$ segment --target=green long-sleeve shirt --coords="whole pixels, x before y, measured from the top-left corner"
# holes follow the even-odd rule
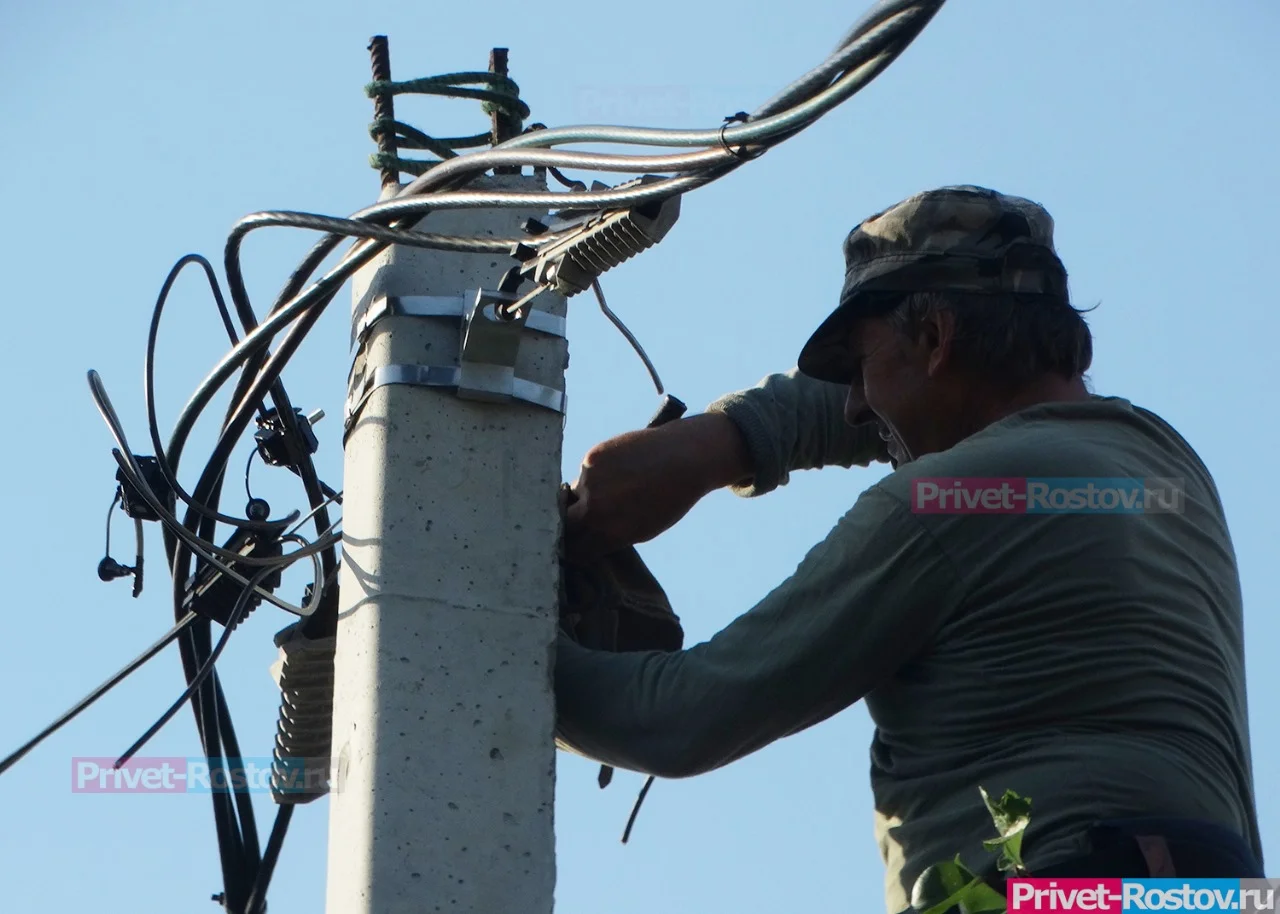
[[[867,490],[789,579],[709,641],[675,653],[607,654],[560,641],[556,671],[559,736],[583,753],[620,767],[673,778],[717,768],[865,699],[876,728],[870,756],[877,836],[887,869],[885,902],[890,913],[907,909],[913,881],[927,865],[961,854],[975,868],[988,863],[980,842],[994,833],[976,788],[1013,789],[1035,801],[1025,852],[1031,868],[1081,852],[1083,829],[1099,818],[1145,815],[1186,816],[1237,828],[1262,858],[1253,800],[1245,692],[1241,598],[1233,550],[1214,481],[1188,444],[1161,419],[1120,399],[1096,398],[1088,402],[1039,405],[1005,418],[947,450],[906,464]],[[740,494],[760,494],[784,483],[790,470],[883,459],[878,437],[842,424],[843,389],[792,372],[713,403],[743,430],[756,477]],[[1173,513],[926,513],[912,508],[913,483],[921,480],[1063,478],[1177,479],[1182,501]]]

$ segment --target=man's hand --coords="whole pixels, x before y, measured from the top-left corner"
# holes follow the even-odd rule
[[[602,555],[624,546],[649,541],[675,524],[705,495],[718,488],[747,480],[753,474],[746,446],[735,424],[722,413],[710,413],[672,422],[659,427],[626,433],[594,446],[583,459],[580,475],[571,490],[574,498],[567,510],[565,540],[567,553],[581,557]]]

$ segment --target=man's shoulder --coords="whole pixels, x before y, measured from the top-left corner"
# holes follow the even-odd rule
[[[1204,467],[1191,448],[1170,425],[1151,412],[1118,397],[1094,397],[1084,401],[1040,404],[1016,413],[990,425],[947,450],[925,456],[904,465],[878,483],[881,490],[908,505],[911,501],[914,482],[922,479],[987,480],[996,483],[1003,479],[1048,478],[1200,475]]]

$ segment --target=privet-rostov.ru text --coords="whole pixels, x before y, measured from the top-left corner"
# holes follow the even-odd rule
[[[1085,912],[1173,911],[1202,912],[1272,912],[1276,910],[1277,893],[1273,884],[1265,880],[1215,879],[1067,879],[1026,878],[1009,880],[1007,890],[1008,912],[1054,912],[1058,914],[1075,914]]]
[[[911,509],[917,513],[978,513],[1001,514],[1076,513],[1179,513],[1183,510],[1184,492],[1182,479],[1158,478],[1002,478],[949,477],[912,479]]]
[[[250,792],[266,792],[271,790],[273,761],[271,757],[234,759],[223,765],[212,765],[203,757],[133,758],[118,769],[113,767],[115,759],[104,757],[78,757],[72,759],[72,791],[102,793],[206,793],[216,790],[246,790]],[[277,763],[277,790],[281,792],[324,792],[330,773],[328,760],[285,759]]]

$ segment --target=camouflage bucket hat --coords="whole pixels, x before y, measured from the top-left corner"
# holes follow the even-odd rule
[[[895,294],[939,290],[994,294],[1003,292],[1068,302],[1066,272],[1053,247],[1053,220],[1045,209],[1032,201],[973,186],[952,186],[920,193],[862,222],[848,236],[843,246],[847,272],[838,306],[806,343],[797,362],[800,371],[817,379],[849,384],[854,368],[849,353],[848,333],[853,320],[886,312],[900,300]]]

